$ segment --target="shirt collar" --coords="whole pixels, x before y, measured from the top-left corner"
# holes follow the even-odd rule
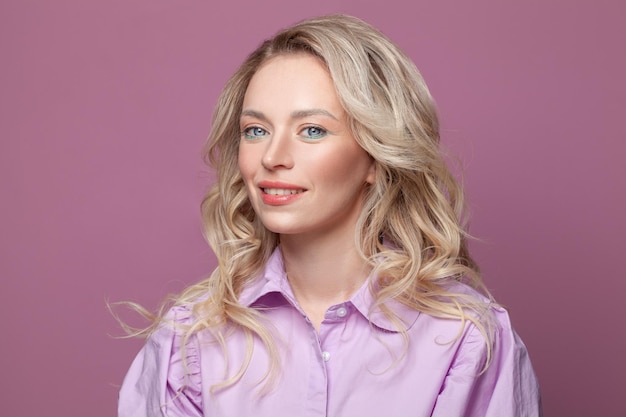
[[[271,255],[266,263],[264,268],[254,280],[244,288],[239,297],[239,303],[246,307],[250,307],[254,304],[258,303],[263,298],[270,294],[280,294],[288,301],[292,304],[297,307],[297,303],[294,296],[286,276],[282,255],[278,246]],[[276,296],[271,299],[276,300]]]
[[[300,311],[302,311],[296,300],[286,275],[281,250],[277,247],[268,260],[263,271],[242,292],[238,300],[244,307],[250,307],[254,304],[260,303],[262,299],[271,299],[267,295],[279,293],[288,302]],[[348,300],[364,318],[370,321],[374,325],[389,332],[398,332],[398,327],[376,306],[370,285],[371,280],[375,281],[375,277],[370,277],[356,293]],[[419,312],[392,299],[384,303],[397,317],[406,330],[411,328],[419,316]],[[273,306],[276,302],[276,297],[271,297]]]
[[[400,325],[407,331],[411,328],[417,319],[420,313],[416,310],[409,307],[393,299],[386,300],[384,304],[396,317],[400,321],[396,324],[376,305],[370,282],[372,279],[374,282],[374,290],[376,287],[376,277],[370,277],[358,291],[353,296],[350,301],[359,312],[374,325],[387,331],[394,332],[399,332],[398,325]]]

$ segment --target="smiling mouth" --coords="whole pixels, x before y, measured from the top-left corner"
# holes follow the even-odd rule
[[[301,189],[289,189],[267,188],[261,188],[264,193],[271,195],[288,195],[299,194],[303,192],[305,190]]]

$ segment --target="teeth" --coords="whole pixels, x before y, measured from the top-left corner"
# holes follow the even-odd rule
[[[302,190],[290,189],[279,189],[263,188],[263,190],[266,194],[275,195],[286,195],[297,194],[302,192]]]

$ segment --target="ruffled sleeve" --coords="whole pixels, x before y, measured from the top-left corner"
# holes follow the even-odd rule
[[[152,334],[133,362],[124,380],[119,394],[118,417],[195,416],[202,416],[202,405],[200,363],[198,343],[195,335],[189,338],[183,350],[183,329],[176,326],[188,324],[192,321],[191,313],[187,307],[175,307],[167,315],[162,326]]]
[[[466,335],[449,370],[432,414],[433,417],[465,416],[470,417],[538,417],[542,415],[541,402],[538,385],[526,348],[521,340],[511,327],[508,315],[503,309],[495,309],[497,322],[492,349],[493,359],[486,371],[481,374],[487,358],[487,346],[482,335],[473,325]]]

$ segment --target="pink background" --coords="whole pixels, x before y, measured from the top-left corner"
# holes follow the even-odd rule
[[[379,27],[414,57],[440,106],[445,144],[465,164],[465,181],[473,213],[472,233],[483,240],[472,245],[488,284],[499,301],[509,307],[515,325],[528,347],[541,383],[547,416],[625,416],[626,284],[624,277],[626,114],[625,3],[621,1],[398,1],[242,1],[156,0],[3,0],[0,5],[0,185],[1,361],[0,414],[8,416],[113,416],[118,387],[142,341],[113,339],[122,333],[105,307],[105,300],[134,300],[153,308],[166,293],[179,290],[212,270],[214,259],[201,237],[198,204],[210,178],[200,161],[200,148],[207,133],[214,102],[227,77],[260,40],[303,17],[342,11],[359,16]]]

